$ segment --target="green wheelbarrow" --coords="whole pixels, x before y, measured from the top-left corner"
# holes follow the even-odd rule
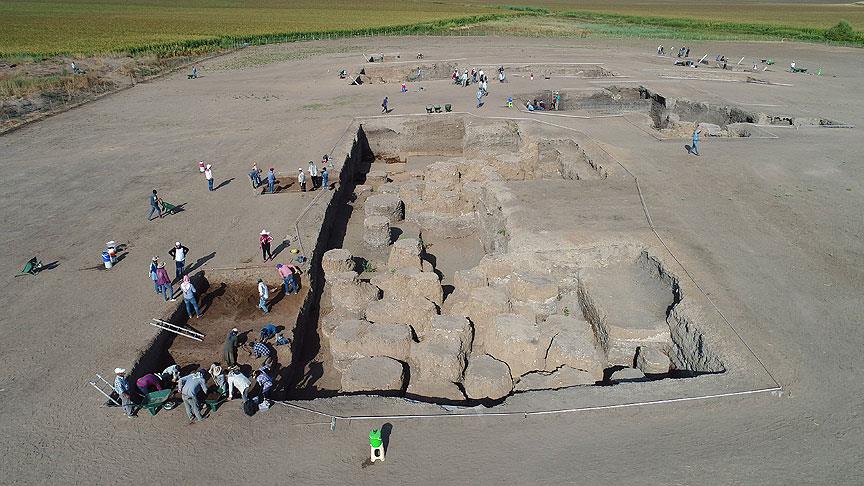
[[[15,275],[16,277],[20,276],[31,275],[35,275],[42,269],[43,265],[41,261],[36,257],[34,256],[24,265],[22,269],[20,274]]]
[[[164,201],[162,201],[162,205],[163,213],[166,214],[176,214],[178,211],[178,206]]]
[[[226,396],[221,395],[216,398],[205,398],[204,402],[209,408],[210,412],[215,412],[227,401]]]
[[[143,402],[139,404],[142,408],[146,408],[151,416],[155,416],[161,407],[166,410],[170,410],[176,407],[177,403],[171,400],[170,399],[173,392],[173,388],[169,388],[149,393],[144,397]]]

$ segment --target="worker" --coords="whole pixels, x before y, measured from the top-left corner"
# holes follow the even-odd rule
[[[274,168],[271,167],[268,172],[267,178],[268,182],[268,192],[273,195],[275,188],[275,172]]]
[[[248,391],[251,385],[251,381],[240,370],[238,366],[232,366],[229,371],[227,377],[228,400],[233,400],[233,395],[234,389],[237,389],[240,394],[243,401],[245,402],[248,398]]]
[[[201,413],[201,406],[199,398],[199,394],[207,395],[207,385],[204,377],[207,370],[199,369],[201,370],[181,378],[178,382],[178,387],[188,418],[191,424],[195,419],[199,422],[204,420]]]
[[[694,129],[692,137],[692,144],[689,153],[699,156],[698,146],[699,138],[701,131],[700,125],[697,123]]]
[[[207,164],[205,170],[204,175],[207,182],[209,192],[214,190],[214,185],[213,187],[214,182],[213,175],[211,167],[213,167],[209,164]]]
[[[298,168],[298,183],[302,192],[306,192],[306,176],[302,168]]]
[[[153,212],[157,213],[158,217],[162,219],[161,201],[158,195],[157,190],[154,189],[149,199],[150,205],[150,209],[148,215],[148,221],[152,220]]]
[[[327,190],[329,190],[329,173],[327,169],[327,167],[323,167],[321,173],[321,183],[320,187],[322,187]]]
[[[223,346],[223,356],[228,366],[235,366],[237,362],[236,356],[239,333],[238,328],[233,328],[228,334],[224,345]]]
[[[312,191],[318,188],[319,181],[318,178],[318,171],[317,167],[313,161],[309,161],[309,165],[308,170],[309,174],[312,184]]]
[[[163,389],[163,385],[159,376],[153,373],[149,373],[136,380],[136,386],[141,394],[143,396],[144,396],[153,391],[159,391]]]
[[[227,395],[227,387],[226,378],[221,367],[218,362],[213,362],[208,371],[210,376],[213,380],[216,385],[221,396]]]
[[[293,265],[289,265],[277,264],[276,267],[278,273],[283,280],[285,295],[290,295],[299,291],[295,275],[299,273],[299,268]]]
[[[187,275],[184,275],[180,288],[183,295],[186,312],[189,319],[192,317],[192,310],[194,309],[196,317],[200,319],[201,315],[199,306],[197,302],[197,291]]]
[[[270,399],[270,391],[273,385],[273,381],[269,374],[269,366],[265,365],[253,372],[253,376],[260,387],[260,395],[261,399]]]
[[[260,170],[257,166],[257,163],[253,162],[249,175],[253,189],[257,189],[261,185]]]
[[[165,262],[159,262],[157,266],[156,273],[157,278],[156,283],[159,287],[165,301],[177,301],[173,296],[173,289],[172,282],[165,268]]]
[[[259,359],[264,358],[263,364],[266,366],[272,363],[273,359],[272,352],[268,345],[262,341],[255,341],[251,344],[250,351],[250,355],[255,359]]]
[[[269,298],[269,290],[267,286],[260,277],[258,280],[259,303],[258,307],[266,314],[268,314],[269,310],[267,306],[267,301]]]
[[[159,375],[160,379],[163,384],[167,384],[171,382],[175,382],[179,380],[180,367],[176,364],[173,364],[162,371]]]
[[[150,277],[154,284],[155,291],[157,294],[161,294],[161,288],[158,282],[158,275],[157,273],[159,261],[158,256],[154,256],[151,260],[150,266],[149,267],[149,271]]]
[[[132,401],[130,385],[126,376],[126,369],[118,367],[114,369],[115,373],[114,390],[120,398],[122,406],[128,418],[135,418],[134,405]]]
[[[177,241],[174,248],[170,249],[168,253],[175,261],[175,280],[180,280],[181,277],[184,271],[186,257],[187,257],[189,249],[182,245],[180,241]]]
[[[278,331],[277,327],[271,323],[268,323],[261,329],[260,334],[260,340],[262,343],[265,342],[274,336],[275,336]]]
[[[269,259],[272,259],[271,246],[272,241],[272,237],[268,231],[265,229],[261,231],[259,240],[262,253],[262,257],[265,262]]]

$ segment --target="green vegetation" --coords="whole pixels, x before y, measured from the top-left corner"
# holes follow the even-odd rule
[[[494,0],[385,1],[381,0],[188,0],[17,0],[1,3],[0,58],[43,57],[72,54],[87,55],[126,53],[134,55],[152,55],[161,58],[199,54],[237,46],[324,38],[374,35],[481,34],[491,33],[556,37],[627,36],[699,39],[732,39],[776,38],[861,45],[864,8],[856,4],[788,3],[763,3],[746,0],[688,0],[676,2],[669,0],[580,0],[577,11],[566,11],[574,5],[570,0],[528,0],[533,4],[502,5]]]
[[[753,38],[765,38],[810,41],[834,41],[864,46],[864,35],[851,29],[851,25],[844,21],[829,29],[775,25],[711,21],[677,18],[605,14],[579,11],[581,12],[564,12],[562,16],[587,23],[609,26],[626,27],[621,30],[624,36],[655,37],[686,38],[690,39],[717,36],[721,38],[741,35]],[[654,35],[659,31],[667,30],[662,36]]]

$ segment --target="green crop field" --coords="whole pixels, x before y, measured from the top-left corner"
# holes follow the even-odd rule
[[[655,36],[677,31],[698,38],[700,34],[720,38],[727,31],[753,37],[765,36],[807,40],[844,40],[858,45],[864,25],[864,5],[797,1],[765,3],[753,0],[681,0],[528,0],[511,2],[506,0],[444,0],[430,1],[408,0],[258,0],[3,0],[0,4],[0,56],[21,55],[48,55],[64,53],[95,54],[110,52],[153,52],[161,56],[201,52],[242,42],[261,43],[292,40],[297,32],[336,32],[340,35],[350,35],[355,30],[399,27],[398,33],[443,33],[479,23],[516,26],[507,19],[522,14],[543,14],[550,28],[532,30],[556,35],[576,32],[615,35]],[[845,18],[858,33],[847,39],[824,37],[824,30]],[[490,31],[507,33],[496,26]],[[517,8],[501,8],[504,2]],[[489,28],[481,28],[477,33],[490,32]],[[584,29],[586,23],[597,27]],[[772,29],[754,28],[769,25]]]

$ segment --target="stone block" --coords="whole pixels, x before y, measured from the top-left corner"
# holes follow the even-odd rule
[[[466,364],[467,356],[459,341],[445,338],[440,336],[432,335],[418,343],[412,343],[408,360],[413,381],[415,376],[422,377],[427,381],[442,382],[461,382]]]
[[[388,218],[384,216],[369,216],[364,219],[364,233],[363,238],[365,243],[372,248],[382,248],[390,245],[391,235],[391,231],[390,222]]]
[[[671,361],[667,354],[661,350],[654,347],[646,346],[642,346],[638,348],[636,356],[636,367],[645,374],[664,374],[669,372],[671,367]]]
[[[365,185],[371,185],[376,188],[380,185],[385,184],[388,180],[388,175],[386,170],[380,169],[376,169],[374,170],[370,170],[367,174],[365,180]]]
[[[467,318],[459,316],[441,315],[432,317],[427,335],[452,340],[459,343],[460,347],[467,354],[472,350],[473,336],[473,329]]]
[[[405,375],[403,363],[388,357],[369,357],[352,360],[345,368],[341,377],[341,390],[346,393],[359,392],[401,391],[404,387]]]
[[[475,288],[484,287],[488,285],[488,280],[481,270],[475,267],[467,270],[459,270],[455,271],[453,277],[454,287],[457,289],[466,291]]]
[[[501,314],[493,318],[491,332],[486,336],[485,347],[486,353],[501,361],[507,362],[513,377],[517,377],[529,372],[545,369],[545,357],[551,337],[543,335],[540,328],[536,323],[516,314]]]
[[[354,196],[354,201],[362,203],[373,193],[373,189],[371,185],[356,185],[353,192]]]
[[[422,297],[427,299],[440,306],[443,301],[443,290],[438,275],[433,272],[422,272],[414,268],[400,268],[386,272],[379,272],[371,279],[371,283],[381,289],[384,293],[384,297],[400,300]]]
[[[551,300],[556,300],[559,296],[559,290],[557,282],[551,277],[543,275],[533,274],[514,273],[510,276],[507,286],[512,301],[531,302],[538,302],[542,303]]]
[[[643,372],[637,369],[633,368],[623,368],[613,372],[610,378],[610,381],[618,383],[627,382],[637,382],[645,380],[645,376]]]
[[[448,315],[466,317],[470,319],[474,328],[474,353],[484,349],[487,334],[492,326],[492,321],[495,316],[509,312],[510,304],[507,294],[504,290],[491,287],[479,287],[466,292],[458,292],[447,299],[444,305],[444,313]]]
[[[368,197],[364,205],[364,209],[366,217],[373,216],[382,216],[387,217],[390,223],[395,223],[404,220],[404,207],[400,198],[394,194],[376,194]]]
[[[715,137],[719,137],[725,135],[722,129],[719,125],[708,123],[700,123],[699,126],[702,130],[706,136]]]
[[[468,397],[474,399],[488,399],[497,400],[505,397],[513,391],[513,382],[508,365],[487,355],[478,355],[471,357],[465,371],[463,386]]]
[[[585,371],[564,366],[551,372],[540,371],[529,373],[519,378],[515,386],[515,391],[547,390],[551,390],[564,388],[581,385],[591,385],[595,384],[597,380],[589,373]]]
[[[366,309],[365,316],[371,322],[383,324],[394,324],[399,323],[411,326],[419,336],[425,335],[433,317],[439,313],[436,305],[425,298],[416,297],[402,300],[390,299],[384,299],[370,304]]]
[[[415,238],[401,238],[394,243],[391,248],[387,264],[388,268],[393,269],[410,268],[422,270],[422,264],[421,260],[422,248],[419,240]]]
[[[322,256],[321,265],[325,275],[332,273],[350,272],[355,271],[355,263],[353,259],[353,256],[349,250],[343,248],[327,250]]]
[[[360,281],[355,278],[354,280],[334,281],[328,281],[327,292],[330,297],[330,304],[335,309],[343,309],[352,313],[358,314],[363,312],[367,308],[369,304],[378,300],[380,292],[377,287],[368,283]],[[341,273],[337,275],[345,275]]]
[[[602,353],[598,347],[591,325],[579,316],[577,317],[572,316],[552,315],[543,324],[545,332],[554,336],[546,356],[546,370],[553,370],[562,366],[566,366],[589,373],[594,381],[602,380],[604,370],[606,363]]]
[[[406,360],[410,353],[412,337],[410,328],[406,324],[388,323],[371,323],[367,321],[353,319],[344,321],[335,327],[330,336],[330,351],[334,360],[341,361],[373,356],[385,356],[401,360]]]
[[[406,396],[412,396],[441,399],[455,401],[462,401],[466,398],[457,384],[450,382],[443,382],[421,376],[416,377],[412,368],[411,377],[406,392]]]

